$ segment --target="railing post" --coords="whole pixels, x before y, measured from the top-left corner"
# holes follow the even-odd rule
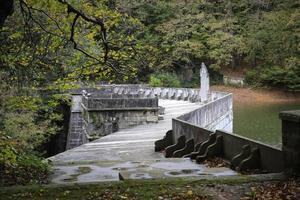
[[[282,121],[282,148],[284,159],[284,163],[285,171],[288,175],[292,176],[294,175],[299,176],[300,174],[300,110],[297,110],[293,111],[286,111],[280,112],[280,114],[279,115]]]

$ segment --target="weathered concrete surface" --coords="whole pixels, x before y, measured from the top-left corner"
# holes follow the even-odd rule
[[[172,158],[170,159],[144,160],[145,161],[110,161],[94,163],[62,165],[55,167],[55,173],[52,177],[52,183],[64,184],[69,183],[103,182],[106,181],[115,181],[133,179],[145,179],[166,178],[191,177],[200,179],[204,179],[208,176],[226,176],[239,175],[228,168],[220,167],[222,168],[209,168],[203,165],[199,165],[187,159],[179,158]]]
[[[51,158],[52,161],[57,162],[88,161],[109,161],[122,160],[126,161],[130,158],[132,160],[141,160],[162,158],[161,154],[157,153],[154,153],[154,141],[162,138],[166,132],[172,128],[171,119],[184,113],[189,112],[199,107],[200,105],[196,103],[192,103],[184,101],[168,100],[160,100],[158,104],[166,108],[164,118],[165,119],[158,122],[160,123],[142,125],[128,129],[125,129],[111,134],[89,143],[87,143],[81,146],[57,155]]]
[[[199,168],[194,173],[215,174],[234,174],[230,169],[212,169],[204,173],[202,165],[197,165],[189,160],[182,159],[172,160],[164,158],[162,154],[154,151],[154,141],[162,138],[168,129],[172,129],[172,118],[194,110],[201,105],[198,103],[191,103],[186,101],[164,100],[159,100],[159,105],[165,107],[165,112],[164,119],[155,124],[150,124],[142,125],[129,129],[125,129],[91,142],[49,158],[53,163],[55,171],[52,182],[57,183],[84,182],[119,180],[119,172],[123,178],[146,178],[165,177],[171,177],[183,170],[189,170]],[[176,172],[171,173],[172,169],[155,169],[158,167],[149,167],[150,163],[155,163],[157,162],[163,163],[168,162],[170,166],[175,164],[178,168]],[[124,168],[130,168],[126,165],[130,165],[134,169],[124,171]],[[145,171],[151,171],[147,175]],[[134,171],[137,173],[130,173]]]
[[[68,150],[78,146],[87,142],[85,141],[87,140],[83,130],[83,120],[81,103],[82,101],[82,96],[80,95],[73,95],[72,97],[72,101],[70,119],[69,126],[67,143],[66,146],[66,150]]]

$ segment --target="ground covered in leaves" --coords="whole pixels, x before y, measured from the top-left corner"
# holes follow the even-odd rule
[[[225,167],[229,168],[230,166],[230,164],[223,159],[218,157],[213,157],[215,158],[210,158],[205,160],[202,164],[203,164],[207,167],[213,168],[218,167]]]
[[[39,186],[23,188],[17,188],[12,191],[11,189],[5,190],[0,190],[0,199],[7,200],[13,199],[16,200],[20,199],[24,200],[28,199],[41,200],[47,199],[56,200],[119,200],[125,199],[132,200],[146,200],[150,199],[169,200],[186,200],[190,199],[201,200],[213,199],[210,195],[205,193],[201,185],[194,186],[191,182],[179,181],[174,181],[174,183],[162,181],[124,181],[126,182],[114,183],[104,183],[85,185],[59,186],[55,187],[41,187]]]
[[[250,193],[246,194],[245,196],[240,199],[243,200],[253,200],[251,199],[260,200],[299,200],[300,198],[300,181],[290,180],[289,181],[281,182],[270,183],[266,183],[259,185],[254,186],[250,188]]]
[[[29,199],[40,200],[44,199],[59,200],[111,200],[121,200],[125,199],[132,200],[207,200],[215,199],[220,200],[296,200],[300,200],[300,182],[293,180],[277,182],[264,182],[250,181],[245,179],[224,181],[225,180],[187,180],[175,179],[173,180],[149,180],[129,181],[109,183],[90,184],[82,185],[37,186],[6,188],[0,188],[0,199],[7,200],[13,199],[16,200],[20,199],[24,200]]]

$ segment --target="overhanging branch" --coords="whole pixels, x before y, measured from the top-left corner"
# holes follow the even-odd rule
[[[62,0],[56,0],[66,6],[67,6],[67,10],[68,14],[71,13],[75,14],[71,27],[71,31],[69,39],[68,39],[64,36],[60,36],[47,30],[38,20],[36,20],[32,14],[32,11],[36,11],[41,13],[54,22],[57,27],[61,32],[62,30],[57,21],[52,17],[44,11],[30,6],[23,0],[19,0],[20,4],[20,5],[24,5],[26,8],[27,13],[34,23],[35,23],[44,31],[48,34],[55,36],[60,37],[73,43],[73,48],[78,51],[82,53],[86,56],[97,61],[99,63],[108,64],[114,71],[119,72],[109,64],[107,63],[108,59],[109,48],[109,44],[107,40],[107,31],[104,24],[102,20],[98,18],[94,18],[89,16],[73,7],[73,6],[66,1]],[[89,53],[83,49],[79,47],[74,37],[75,36],[75,32],[76,24],[79,18],[80,18],[87,22],[91,23],[100,27],[101,36],[101,40],[103,44],[104,48],[104,56],[103,61],[102,61]],[[26,11],[23,8],[22,11]]]
[[[98,18],[94,18],[89,16],[73,7],[73,6],[66,1],[62,0],[57,0],[61,3],[65,5],[67,5],[67,12],[76,14],[76,15],[73,21],[71,32],[71,36],[75,37],[74,36],[74,30],[73,26],[75,26],[77,19],[80,17],[87,22],[100,26],[101,38],[104,48],[105,52],[104,57],[104,62],[106,62],[108,58],[109,46],[107,39],[107,31],[104,24],[102,20]],[[74,42],[74,37],[73,40],[72,42]],[[75,43],[74,46],[77,46]]]

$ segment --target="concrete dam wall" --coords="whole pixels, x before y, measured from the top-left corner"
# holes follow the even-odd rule
[[[233,114],[232,116],[232,95],[227,93],[212,91],[208,94],[207,98],[203,103],[200,96],[200,90],[191,88],[177,88],[151,87],[144,85],[101,85],[94,88],[82,88],[69,92],[77,99],[73,105],[74,118],[70,118],[76,121],[69,122],[71,126],[69,132],[67,149],[75,147],[87,142],[90,137],[89,133],[100,131],[94,135],[106,135],[111,133],[117,122],[117,128],[126,128],[130,126],[145,123],[157,122],[158,107],[157,102],[158,99],[171,99],[181,101],[199,102],[200,108],[194,111],[181,116],[181,118],[211,130],[221,129],[232,133]],[[83,128],[79,129],[78,124],[81,125],[83,120]],[[120,100],[120,96],[127,97]],[[73,125],[77,128],[72,128]],[[78,98],[81,98],[79,102]],[[113,116],[111,113],[115,113]],[[78,130],[81,130],[80,134]],[[94,126],[99,126],[98,128]]]

